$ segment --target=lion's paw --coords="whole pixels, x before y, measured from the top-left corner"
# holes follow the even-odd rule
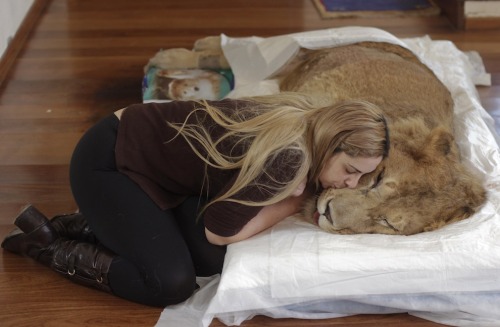
[[[152,67],[156,67],[160,69],[191,69],[198,68],[198,54],[186,49],[182,48],[171,48],[173,49],[161,50],[155,54],[156,55],[150,59],[148,64],[145,68],[145,73]]]
[[[219,36],[210,36],[200,39],[198,39],[194,44],[193,51],[198,51],[196,52],[205,51],[217,51],[222,52],[221,45],[221,37]]]

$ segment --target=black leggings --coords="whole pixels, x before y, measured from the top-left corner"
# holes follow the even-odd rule
[[[75,150],[71,161],[70,178],[73,194],[80,210],[87,219],[90,227],[103,245],[117,255],[110,266],[109,281],[113,293],[128,300],[152,306],[162,306],[178,303],[187,299],[196,288],[195,276],[209,276],[221,272],[226,248],[210,244],[206,239],[202,219],[197,220],[197,214],[205,200],[195,197],[189,198],[176,208],[162,211],[139,186],[125,175],[117,171],[114,151],[119,120],[114,114],[94,125],[81,139]]]

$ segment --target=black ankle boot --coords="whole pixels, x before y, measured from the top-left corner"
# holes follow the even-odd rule
[[[64,275],[71,280],[77,283],[111,293],[108,281],[108,274],[110,266],[115,255],[108,250],[98,245],[75,240],[70,240],[61,237],[46,217],[35,208],[30,205],[25,207],[16,219],[14,224],[18,227],[9,234],[1,244],[2,248],[17,254],[30,257]]]
[[[60,215],[53,217],[50,221],[52,225],[57,231],[61,237],[73,240],[78,240],[83,241],[89,243],[97,244],[98,242],[94,234],[90,228],[85,217],[80,213],[74,213],[72,214]]]
[[[38,260],[46,248],[57,240],[59,236],[57,232],[52,226],[47,218],[34,207],[29,205],[24,208],[16,219],[14,223],[18,228],[14,229],[4,240],[1,245],[1,247],[11,252],[24,256],[28,256],[36,260]]]

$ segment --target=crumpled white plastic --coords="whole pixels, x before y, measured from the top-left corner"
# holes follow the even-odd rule
[[[210,277],[197,277],[197,283],[200,287],[189,299],[182,303],[166,307],[163,311],[156,325],[159,327],[196,327],[209,326],[213,318],[213,315],[207,315],[207,308],[209,303],[216,293],[218,284],[220,280],[220,275],[215,275]]]
[[[278,92],[277,82],[265,79],[275,72],[295,54],[299,46],[311,48],[335,46],[363,41],[383,41],[402,45],[413,51],[428,65],[450,90],[455,101],[455,124],[456,140],[461,150],[465,164],[483,179],[489,198],[482,210],[471,218],[432,232],[409,236],[367,235],[335,235],[324,233],[314,226],[290,217],[268,230],[248,240],[230,245],[227,252],[222,276],[214,276],[211,283],[202,288],[185,303],[165,309],[157,326],[207,327],[214,317],[229,325],[236,325],[258,314],[278,318],[289,317],[309,319],[327,318],[366,313],[392,313],[403,312],[440,323],[455,326],[500,326],[500,153],[492,119],[480,104],[474,82],[487,84],[489,77],[475,55],[464,54],[450,41],[433,41],[428,37],[400,39],[378,29],[358,27],[346,27],[267,38],[231,38],[223,36],[223,50],[233,69],[237,87],[230,97]]]

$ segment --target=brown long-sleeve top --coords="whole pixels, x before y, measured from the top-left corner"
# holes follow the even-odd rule
[[[132,105],[125,109],[121,116],[116,145],[116,161],[118,170],[128,176],[144,190],[161,209],[173,208],[189,196],[206,196],[213,198],[229,189],[236,179],[239,170],[222,170],[208,166],[197,156],[183,137],[177,136],[177,131],[167,125],[167,121],[174,123],[183,123],[194,108],[202,108],[199,104],[189,101],[176,101],[167,103],[156,103]],[[302,159],[299,153],[287,150],[267,160],[266,171],[252,183],[232,197],[236,199],[259,201],[268,199],[274,195],[272,188],[266,187],[289,182],[294,178]],[[228,201],[221,201],[213,204],[206,209],[203,216],[205,227],[215,234],[226,237],[237,234],[262,208],[261,206],[250,206]],[[188,123],[206,125],[215,141],[226,131],[214,122],[204,110],[198,110],[188,119]],[[227,140],[218,145],[220,153],[237,155],[245,152],[244,145]],[[210,104],[227,112],[236,110],[240,107],[250,103],[234,100],[211,101]],[[205,153],[203,149],[199,147],[200,152]]]

